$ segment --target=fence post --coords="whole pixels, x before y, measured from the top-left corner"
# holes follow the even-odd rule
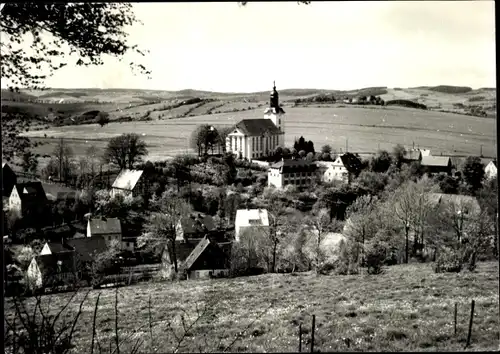
[[[300,323],[299,326],[299,353],[301,353],[302,345],[302,323]]]
[[[471,310],[469,326],[467,339],[465,347],[466,349],[470,344],[471,334],[473,322],[474,310],[475,304],[475,300],[472,300],[471,305]]]
[[[457,333],[457,309],[458,305],[459,304],[455,303],[454,308],[454,335],[458,334]]]
[[[315,331],[315,315],[312,316],[312,321],[311,338],[311,352],[312,354],[314,349]]]

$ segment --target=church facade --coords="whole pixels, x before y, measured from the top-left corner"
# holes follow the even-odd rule
[[[226,137],[226,151],[231,152],[238,158],[251,160],[257,158],[267,156],[279,146],[284,146],[284,135],[285,137],[284,124],[285,112],[279,103],[279,95],[274,84],[273,90],[270,95],[270,104],[264,112],[264,118],[248,119],[242,120],[236,124],[233,131]]]

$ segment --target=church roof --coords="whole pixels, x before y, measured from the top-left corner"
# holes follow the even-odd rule
[[[251,136],[258,136],[262,135],[266,133],[273,134],[281,134],[281,132],[276,126],[270,119],[245,119],[236,124],[236,127],[240,130],[246,135]]]

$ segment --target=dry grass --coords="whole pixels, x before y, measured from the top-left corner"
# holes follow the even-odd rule
[[[436,155],[479,155],[481,144],[484,157],[494,156],[496,152],[496,137],[495,120],[447,113],[409,109],[398,107],[372,107],[368,108],[354,107],[287,107],[285,120],[286,146],[292,146],[295,138],[302,136],[313,141],[318,150],[323,144],[329,144],[338,151],[345,148],[347,138],[349,151],[358,152],[375,152],[378,148],[391,150],[393,146],[399,143],[411,147],[413,142],[421,147],[429,148]],[[263,116],[261,110],[248,111],[216,114],[176,119],[141,122],[112,123],[102,128],[95,124],[90,125],[67,126],[31,132],[24,134],[30,137],[43,137],[46,133],[48,138],[64,137],[70,141],[80,139],[89,141],[86,145],[97,143],[121,134],[133,132],[144,135],[144,140],[150,145],[150,155],[167,157],[174,151],[186,149],[191,132],[200,124],[231,125],[245,118],[259,118]],[[54,146],[44,145],[42,149],[52,151]]]
[[[471,300],[475,298],[476,306],[470,350],[497,350],[499,338],[498,291],[498,267],[496,263],[480,263],[477,273],[449,274],[433,274],[430,264],[417,264],[391,267],[381,276],[316,276],[311,274],[287,275],[269,275],[221,280],[188,281],[177,283],[153,283],[119,289],[119,316],[120,338],[132,338],[120,351],[125,352],[133,345],[133,333],[137,330],[146,340],[141,352],[152,352],[148,321],[148,301],[151,294],[154,347],[159,353],[172,351],[174,344],[166,325],[183,311],[193,320],[196,306],[210,299],[217,299],[211,319],[199,321],[192,329],[181,351],[197,352],[200,345],[207,351],[224,349],[241,332],[247,329],[232,346],[231,352],[292,352],[298,350],[298,325],[302,322],[304,344],[301,348],[308,350],[307,344],[310,338],[312,313],[316,315],[315,348],[324,351],[447,351],[464,350]],[[113,338],[115,290],[102,290],[97,324],[100,341]],[[91,340],[93,308],[99,291],[91,291],[76,331],[76,352],[88,352]],[[52,295],[43,298],[56,310],[70,295]],[[453,307],[458,302],[458,335],[453,334]],[[79,304],[77,300],[70,307],[72,313],[76,313]],[[11,304],[7,299],[6,316],[11,316]],[[349,349],[343,338],[351,340]],[[261,314],[272,303],[273,307]]]

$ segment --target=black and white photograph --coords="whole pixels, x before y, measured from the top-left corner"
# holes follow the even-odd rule
[[[115,2],[5,2],[0,5],[0,33],[4,354],[254,353],[500,351],[500,333],[495,2],[487,0],[461,1],[421,1]]]

